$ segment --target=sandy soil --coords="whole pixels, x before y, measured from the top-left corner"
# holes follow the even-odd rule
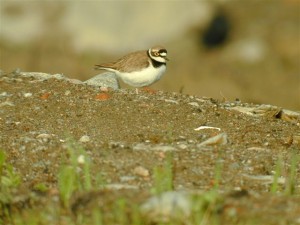
[[[64,80],[50,79],[42,81],[13,74],[7,74],[0,77],[0,149],[6,153],[8,162],[22,178],[21,184],[15,191],[15,199],[10,205],[12,218],[15,214],[29,215],[32,209],[44,209],[61,206],[58,200],[58,169],[70,156],[69,148],[81,146],[86,151],[92,162],[91,175],[94,183],[93,191],[84,193],[85,198],[72,197],[72,210],[76,217],[78,211],[87,216],[95,204],[105,212],[109,211],[111,203],[123,198],[132,203],[141,204],[151,195],[151,189],[154,185],[154,169],[163,166],[169,159],[172,165],[173,191],[200,192],[210,191],[218,183],[218,190],[222,199],[215,216],[222,220],[219,224],[248,224],[247,221],[257,224],[300,224],[300,185],[299,164],[297,165],[291,195],[284,195],[289,184],[292,159],[300,156],[300,117],[282,117],[282,111],[253,115],[234,110],[238,108],[256,108],[260,106],[239,102],[231,102],[175,93],[140,91],[138,95],[134,90],[122,89],[118,91],[103,92],[98,88],[80,84],[71,83]],[[60,213],[48,214],[54,217],[44,224],[68,224],[64,217],[73,213],[61,209]],[[282,166],[277,193],[270,193],[278,160]],[[47,191],[33,197],[37,185],[42,183],[47,187]],[[222,133],[220,139],[207,144],[203,142]],[[220,129],[210,129],[194,130],[202,125]],[[9,217],[4,217],[4,222],[11,223]],[[216,171],[220,172],[220,178],[216,180]],[[104,214],[104,220],[108,218],[108,214]]]

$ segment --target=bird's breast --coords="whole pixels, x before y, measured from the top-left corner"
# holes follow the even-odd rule
[[[148,86],[152,84],[160,79],[164,73],[166,69],[166,67],[165,65],[159,66],[161,67],[156,68],[151,65],[150,66],[139,71],[129,72],[131,73],[122,72],[118,72],[117,75],[120,78],[126,83],[131,86],[138,87]]]

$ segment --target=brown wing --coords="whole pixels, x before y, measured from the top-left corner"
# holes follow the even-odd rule
[[[99,64],[95,65],[95,69],[99,70],[103,69],[106,70],[104,69],[109,69],[116,70],[115,62],[110,62],[112,63],[107,63]]]
[[[137,51],[124,56],[118,60],[114,62],[109,63],[105,63],[97,65],[96,66],[97,69],[110,69],[117,70],[121,72],[127,72],[138,71],[145,67],[147,67],[149,64],[148,60],[147,51]]]

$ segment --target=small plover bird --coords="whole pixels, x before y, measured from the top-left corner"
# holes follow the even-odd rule
[[[164,73],[166,69],[166,63],[168,60],[167,55],[167,51],[164,47],[160,46],[156,46],[146,50],[138,51],[130,53],[124,56],[118,60],[113,62],[95,65],[95,69],[102,70],[106,70],[114,72],[118,78],[119,78],[125,83],[136,88],[141,87],[145,87],[150,85],[154,83],[160,79]]]

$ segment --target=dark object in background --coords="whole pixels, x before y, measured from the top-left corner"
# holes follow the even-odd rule
[[[203,34],[202,38],[202,42],[205,47],[210,48],[214,48],[218,47],[224,43],[227,40],[230,29],[230,24],[228,19],[226,15],[222,12],[218,12],[214,17]]]

